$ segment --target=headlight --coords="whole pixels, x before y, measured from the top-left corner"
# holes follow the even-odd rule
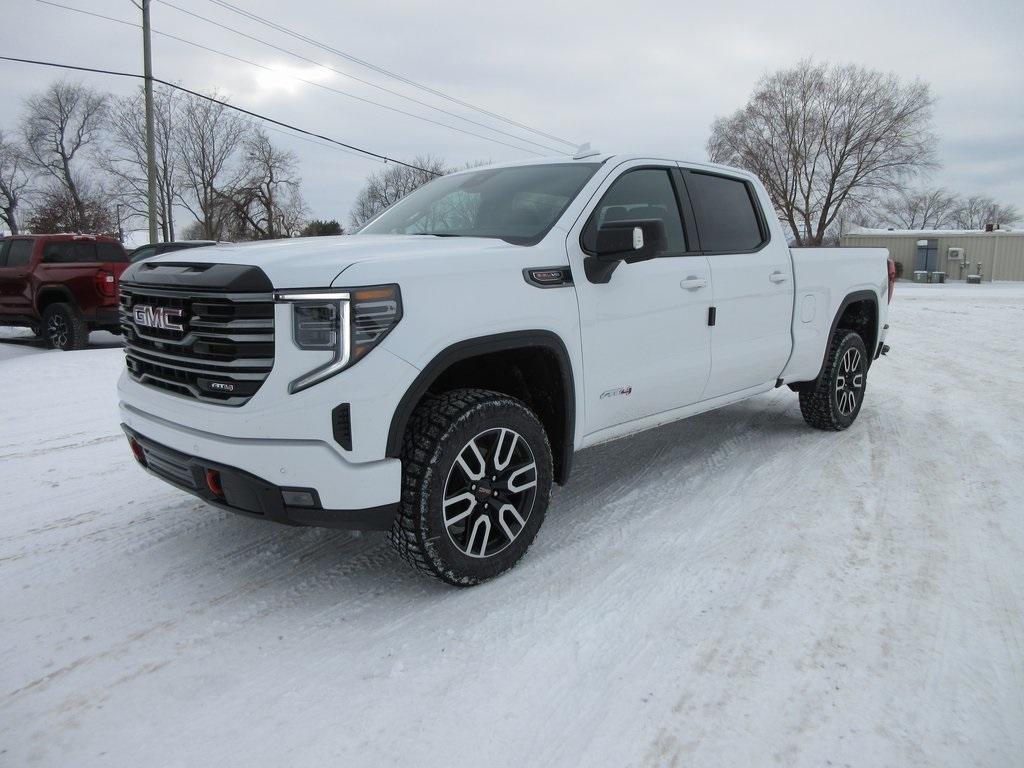
[[[342,304],[326,302],[324,303],[294,303],[292,312],[293,328],[293,340],[300,349],[309,350],[332,350],[338,347],[341,336],[341,326]]]
[[[321,382],[355,364],[385,338],[402,317],[401,295],[397,284],[346,290],[324,290],[280,292],[275,294],[275,300],[292,303],[293,342],[302,350],[333,351],[333,360],[292,381],[288,391],[295,393]]]

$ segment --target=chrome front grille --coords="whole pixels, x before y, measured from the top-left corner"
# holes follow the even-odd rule
[[[243,405],[256,393],[271,371],[274,361],[274,305],[271,296],[264,294],[197,293],[122,284],[120,295],[120,319],[126,347],[126,362],[129,374],[141,383],[202,401],[233,406]],[[166,311],[173,320],[167,327],[154,327],[144,321]],[[149,309],[136,313],[137,306]]]

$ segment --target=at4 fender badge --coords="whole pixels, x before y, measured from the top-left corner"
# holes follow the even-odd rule
[[[632,386],[625,386],[623,387],[619,387],[607,390],[600,395],[600,399],[603,399],[618,396],[627,396],[631,394],[632,390]]]

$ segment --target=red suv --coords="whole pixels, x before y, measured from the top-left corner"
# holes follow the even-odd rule
[[[129,263],[127,252],[116,239],[104,236],[65,234],[47,235],[17,235],[0,239],[0,325],[29,327],[54,347],[67,350],[84,348],[90,330],[106,330],[119,333],[118,279]]]

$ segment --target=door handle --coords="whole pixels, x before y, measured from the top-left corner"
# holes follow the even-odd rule
[[[779,271],[775,271],[769,275],[769,279],[772,283],[779,284],[786,282],[789,279],[787,275]]]
[[[680,282],[681,287],[686,290],[697,290],[706,287],[707,283],[706,279],[695,276],[690,276]]]

